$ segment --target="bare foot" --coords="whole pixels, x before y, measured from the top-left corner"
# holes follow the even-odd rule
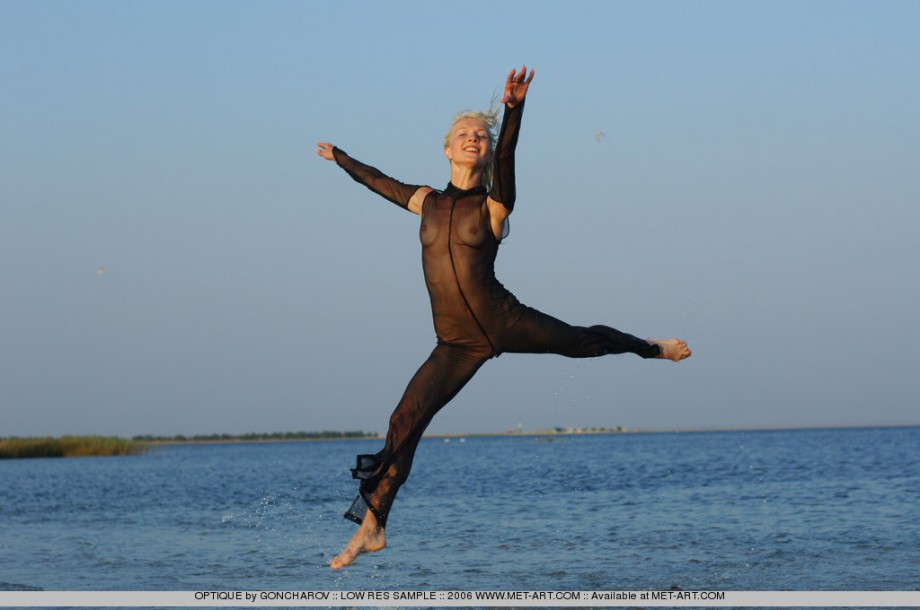
[[[369,510],[361,526],[347,545],[345,550],[333,559],[329,565],[334,571],[351,564],[359,554],[379,551],[386,547],[385,530],[377,526],[377,520]]]
[[[648,339],[650,343],[660,346],[660,354],[658,358],[671,360],[677,362],[683,359],[690,357],[692,353],[685,341],[677,339],[668,339],[664,340]]]

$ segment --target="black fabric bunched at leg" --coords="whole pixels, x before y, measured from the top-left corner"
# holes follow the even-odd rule
[[[354,479],[365,480],[369,479],[374,476],[380,468],[381,462],[379,454],[358,454],[356,462],[356,467],[351,470]]]
[[[362,481],[358,495],[344,515],[345,518],[359,524],[362,523],[367,510],[370,510],[377,520],[378,527],[386,527],[386,515],[380,513],[369,500],[369,496],[373,489],[365,489],[368,485],[378,474],[382,464],[380,454],[358,454],[356,460],[356,467],[351,470],[353,478]],[[373,481],[373,487],[376,488],[376,481]]]

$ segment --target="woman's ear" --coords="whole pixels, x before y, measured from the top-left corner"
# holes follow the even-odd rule
[[[449,147],[445,147],[444,151],[445,155],[449,161],[452,160],[452,155]]]

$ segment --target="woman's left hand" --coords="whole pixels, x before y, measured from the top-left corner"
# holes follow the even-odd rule
[[[505,83],[504,97],[502,98],[501,102],[512,108],[524,101],[530,84],[534,77],[534,72],[532,69],[528,75],[526,66],[523,66],[519,74],[516,69],[512,69]]]

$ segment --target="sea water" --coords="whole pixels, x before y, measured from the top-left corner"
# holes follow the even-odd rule
[[[388,524],[388,548],[336,573],[326,567],[356,529],[341,516],[357,492],[349,472],[355,454],[378,451],[381,440],[167,446],[138,457],[0,460],[0,590],[662,590],[918,590],[920,578],[920,427],[732,432],[430,438],[421,441],[412,475],[400,493]]]

